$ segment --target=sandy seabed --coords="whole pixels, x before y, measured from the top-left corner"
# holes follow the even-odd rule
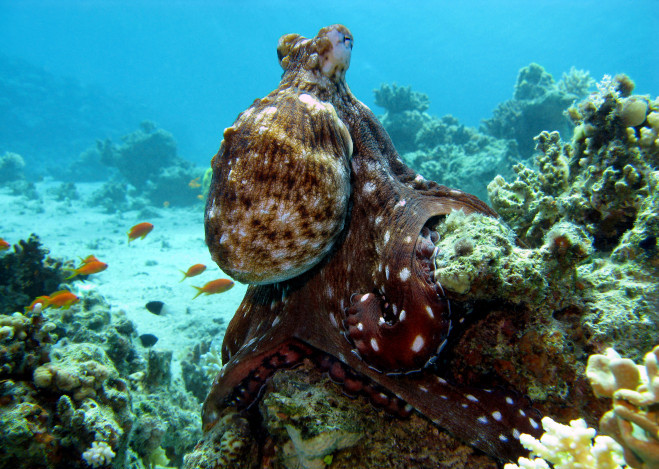
[[[110,305],[112,312],[124,311],[129,319],[135,323],[139,334],[152,333],[159,339],[153,348],[174,351],[172,370],[174,376],[180,375],[180,359],[185,357],[187,349],[204,340],[214,339],[208,332],[208,324],[223,319],[225,327],[238,307],[245,293],[246,286],[238,283],[228,292],[208,296],[202,295],[193,300],[196,291],[191,285],[200,286],[211,280],[227,276],[212,261],[204,240],[203,207],[201,203],[192,207],[149,208],[157,216],[141,218],[139,210],[107,214],[102,208],[90,207],[87,203],[91,194],[100,187],[101,183],[77,183],[76,188],[81,197],[76,200],[57,201],[54,192],[61,183],[53,181],[35,183],[40,200],[28,200],[23,196],[13,195],[9,188],[0,186],[0,236],[12,245],[34,233],[39,236],[42,246],[49,250],[50,257],[74,261],[78,266],[80,258],[92,254],[109,265],[107,270],[77,282],[73,288],[88,288],[97,290]],[[140,221],[154,224],[154,230],[144,238],[128,243],[127,231]],[[181,271],[196,263],[206,264],[207,270],[199,276],[181,281],[183,275]],[[152,314],[145,307],[146,303],[155,299],[166,303],[161,315]]]

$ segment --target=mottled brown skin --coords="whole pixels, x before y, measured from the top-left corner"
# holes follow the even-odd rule
[[[433,281],[431,265],[434,257],[433,233],[425,226],[454,210],[495,215],[489,207],[473,196],[423,179],[402,162],[390,139],[373,113],[352,95],[344,79],[353,38],[347,28],[337,25],[324,28],[310,41],[294,34],[281,37],[278,54],[285,71],[278,89],[297,95],[307,94],[324,103],[330,103],[349,133],[353,145],[350,163],[350,204],[344,225],[329,251],[311,268],[289,280],[250,286],[225,335],[222,351],[224,368],[215,381],[203,407],[204,428],[211,428],[228,406],[248,407],[257,397],[263,383],[277,368],[293,366],[306,356],[329,355],[387,392],[371,392],[371,397],[395,408],[401,400],[458,437],[489,454],[508,460],[526,453],[518,442],[519,433],[539,434],[539,418],[524,399],[498,392],[458,388],[422,368],[444,343],[451,327],[450,307],[440,286]],[[208,247],[217,259],[224,254],[214,245],[221,228],[208,213],[223,189],[217,186],[225,163],[221,148],[213,163],[214,178],[207,208],[206,226]],[[344,383],[358,389],[362,387],[353,378]],[[341,366],[334,373],[346,374]],[[253,259],[253,266],[258,269],[258,259]],[[307,141],[317,137],[308,134]],[[306,178],[297,181],[304,186]]]

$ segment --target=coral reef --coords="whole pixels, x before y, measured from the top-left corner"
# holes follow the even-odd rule
[[[33,467],[70,468],[101,467],[130,467],[135,469],[174,465],[180,465],[184,454],[191,450],[201,433],[199,418],[199,404],[193,396],[185,391],[181,380],[171,380],[171,351],[150,349],[146,351],[139,344],[137,330],[121,311],[113,312],[107,302],[94,290],[76,281],[71,288],[82,299],[68,310],[52,309],[41,311],[40,304],[22,313],[0,314],[0,465],[21,468]]]
[[[209,391],[212,378],[218,374],[221,368],[221,359],[219,351],[215,348],[213,348],[210,341],[204,341],[194,346],[188,353],[186,359],[181,361],[182,373],[185,384],[185,388],[195,396],[200,403],[202,404]]]
[[[633,468],[650,468],[659,467],[659,344],[645,356],[644,366],[637,365],[631,360],[622,358],[614,349],[608,349],[604,355],[590,355],[586,372],[596,397],[612,398],[612,409],[602,416],[600,423],[600,431],[613,437],[623,448],[625,461]]]
[[[0,88],[3,98],[0,102],[0,152],[13,151],[22,155],[26,162],[26,174],[31,178],[51,173],[59,175],[69,155],[75,155],[82,151],[99,136],[113,136],[125,131],[128,125],[139,122],[138,115],[143,115],[144,108],[119,96],[110,96],[94,87],[84,86],[73,79],[54,76],[43,68],[35,66],[23,60],[0,54]]]
[[[507,168],[519,159],[516,143],[512,140],[499,139],[480,133],[476,129],[464,126],[453,116],[448,115],[441,118],[433,117],[424,124],[416,134],[415,143],[417,150],[403,154],[403,159],[427,178],[437,181],[450,187],[458,187],[483,199],[487,197],[485,182],[502,173],[508,174]]]
[[[136,200],[127,196],[130,191],[128,184],[124,182],[114,181],[107,181],[100,188],[93,192],[86,202],[89,206],[96,207],[102,207],[106,213],[126,212],[127,210],[144,207],[144,203],[136,203]]]
[[[556,226],[568,224],[582,230],[592,239],[593,256],[577,268],[577,287],[583,291],[583,325],[603,344],[619,347],[632,357],[639,358],[653,343],[659,321],[656,310],[658,290],[655,280],[659,263],[659,254],[656,249],[656,239],[659,234],[659,204],[657,166],[659,159],[659,146],[656,142],[659,108],[659,101],[631,95],[633,84],[627,77],[621,76],[614,79],[607,77],[598,86],[598,91],[569,110],[576,126],[571,144],[562,143],[557,132],[542,132],[537,138],[539,153],[535,158],[536,170],[521,164],[514,167],[518,179],[511,183],[498,176],[487,186],[493,206],[527,247],[539,248]],[[638,125],[630,127],[625,124],[631,121],[622,117],[630,100],[644,102],[640,114],[629,119]],[[558,236],[554,242],[571,245],[570,241]],[[633,105],[633,114],[639,114],[638,106]]]
[[[100,162],[118,170],[121,176],[151,203],[158,206],[181,205],[190,205],[199,202],[201,184],[192,182],[203,175],[203,171],[177,155],[176,143],[172,135],[149,121],[143,121],[138,130],[122,137],[123,143],[119,145],[112,143],[109,139],[97,142],[97,148],[100,155]]]
[[[237,467],[248,469],[257,469],[260,465],[260,457],[257,444],[247,419],[236,412],[224,414],[211,430],[205,433],[192,452],[185,455],[183,467],[187,469],[211,469]]]
[[[429,107],[429,99],[426,94],[413,91],[410,86],[404,87],[393,83],[392,85],[384,84],[378,89],[374,90],[375,100],[375,104],[385,109],[388,113],[395,114],[401,113],[407,111],[414,111],[425,112]]]
[[[48,251],[42,247],[38,237],[33,234],[26,240],[20,240],[13,248],[13,252],[8,251],[0,257],[0,314],[10,314],[16,311],[20,311],[30,303],[36,297],[49,294],[59,289],[59,285],[64,282],[68,275],[63,269],[64,265],[63,261],[48,257]]]
[[[55,199],[60,202],[66,202],[69,206],[71,201],[80,199],[80,195],[77,190],[76,186],[74,182],[62,182],[58,187],[52,188],[49,192],[54,195]]]
[[[140,124],[140,128],[135,132],[123,136],[121,145],[113,144],[109,139],[97,142],[97,146],[101,163],[116,168],[125,179],[136,188],[140,188],[162,168],[167,167],[175,163],[177,158],[176,142],[170,133],[156,127],[152,121],[145,121]]]
[[[382,84],[380,88],[374,91],[376,105],[384,108],[386,112],[380,119],[391,138],[397,150],[402,154],[416,150],[416,135],[431,118],[426,112],[429,106],[429,100],[428,95],[411,90],[411,87],[400,87],[396,85]]]
[[[25,163],[23,159],[18,153],[6,152],[0,158],[0,183],[5,183],[17,181],[25,178],[23,171],[25,167]]]
[[[425,177],[451,187],[457,187],[485,199],[487,194],[484,181],[488,181],[520,158],[514,140],[499,139],[482,133],[473,128],[464,126],[454,117],[449,115],[439,118],[426,113],[429,103],[428,95],[413,91],[408,87],[383,84],[375,93],[375,104],[384,108],[386,112],[380,119],[404,161]]]
[[[564,112],[575,100],[585,97],[593,82],[588,73],[573,68],[557,83],[552,76],[540,65],[533,63],[520,70],[512,99],[500,104],[493,112],[493,117],[484,120],[481,127],[484,132],[497,138],[506,139],[514,139],[517,143],[520,154],[524,158],[530,157],[534,151],[533,138],[543,130],[550,129],[558,131],[564,135],[568,134],[572,128],[572,123],[565,117]]]
[[[156,179],[148,181],[144,189],[144,195],[153,205],[160,206],[185,206],[201,202],[201,194],[199,186],[193,181],[201,176],[202,171],[191,163],[181,160],[179,164],[162,168],[158,173]]]
[[[59,177],[65,181],[70,182],[90,182],[103,181],[107,180],[109,176],[113,176],[113,171],[108,171],[108,167],[101,162],[101,156],[98,148],[104,146],[98,142],[83,151],[72,161],[68,165]]]
[[[557,130],[564,135],[571,133],[574,125],[565,115],[566,109],[577,100],[584,97],[594,83],[588,72],[573,68],[561,78],[558,82],[538,64],[532,64],[520,70],[512,99],[501,104],[494,110],[493,117],[483,121],[480,130],[464,126],[454,117],[449,115],[439,118],[426,113],[429,103],[428,95],[412,91],[410,87],[383,84],[375,93],[375,105],[385,108],[386,112],[380,119],[405,162],[425,177],[451,187],[457,187],[485,199],[487,194],[485,181],[489,181],[498,175],[510,177],[509,168],[515,162],[531,156],[535,148],[533,138],[545,129]],[[639,113],[640,104],[633,106],[628,105],[628,114]]]

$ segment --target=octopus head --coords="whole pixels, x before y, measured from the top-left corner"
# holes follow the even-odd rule
[[[338,24],[322,28],[314,38],[308,39],[296,34],[287,34],[280,38],[277,51],[280,64],[285,71],[295,70],[302,68],[309,70],[317,70],[325,76],[334,81],[342,80],[350,64],[351,53],[353,45],[353,36],[345,26]]]
[[[322,73],[330,78],[344,75],[350,64],[351,53],[353,45],[353,39],[346,27],[329,27],[324,37],[326,40],[322,42],[327,47],[320,56],[320,63]],[[318,36],[324,31],[322,29]]]

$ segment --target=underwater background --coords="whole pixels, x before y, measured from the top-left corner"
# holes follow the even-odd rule
[[[656,45],[659,5],[656,0],[620,1],[306,2],[280,1],[0,1],[0,468],[307,467],[497,467],[498,462],[443,432],[418,415],[406,420],[373,408],[366,399],[350,399],[307,363],[304,368],[277,374],[258,411],[264,424],[258,436],[238,414],[225,423],[216,448],[201,427],[201,406],[221,366],[220,347],[228,324],[248,287],[232,280],[212,262],[204,238],[204,203],[210,187],[210,158],[218,151],[223,131],[255,100],[275,89],[282,74],[275,49],[280,36],[291,32],[312,38],[321,27],[341,22],[355,35],[351,63],[346,79],[352,93],[376,113],[406,164],[427,178],[479,196],[500,214],[500,222],[457,215],[438,225],[436,275],[459,311],[474,315],[456,334],[436,371],[457,383],[502,386],[530,397],[542,413],[564,424],[579,418],[619,442],[617,467],[659,468],[659,441],[656,437],[659,396],[659,171],[659,53]],[[589,449],[591,437],[576,427],[566,427],[567,440]],[[317,421],[319,401],[336,403],[321,412],[332,431]],[[644,423],[627,433],[614,430],[633,420]],[[637,377],[623,384],[615,369]],[[630,409],[624,418],[613,411],[624,404]]]
[[[272,91],[274,78],[281,74],[273,46],[284,32],[296,32],[308,36],[325,24],[342,23],[349,27],[357,39],[349,76],[352,92],[377,113],[372,90],[381,84],[395,82],[429,95],[431,115],[452,114],[467,126],[478,126],[499,103],[509,98],[519,69],[535,61],[557,78],[572,67],[589,71],[593,78],[625,72],[635,80],[639,94],[656,89],[659,78],[659,59],[653,39],[659,17],[656,1],[641,0],[628,3],[612,1],[547,1],[531,3],[522,1],[417,2],[412,6],[396,1],[375,5],[370,2],[318,2],[106,1],[1,1],[0,34],[2,64],[3,98],[0,116],[1,147],[35,159],[29,152],[56,156],[60,162],[69,160],[99,138],[115,138],[134,129],[142,119],[152,120],[175,135],[181,156],[204,166],[219,146],[220,134],[251,101]],[[66,125],[76,133],[64,139],[59,128]],[[18,84],[12,82],[21,73],[27,74]],[[45,99],[29,101],[41,92]],[[19,139],[33,141],[31,148]],[[49,165],[41,159],[40,168]],[[61,153],[50,153],[60,146]],[[87,108],[95,102],[94,112]]]

